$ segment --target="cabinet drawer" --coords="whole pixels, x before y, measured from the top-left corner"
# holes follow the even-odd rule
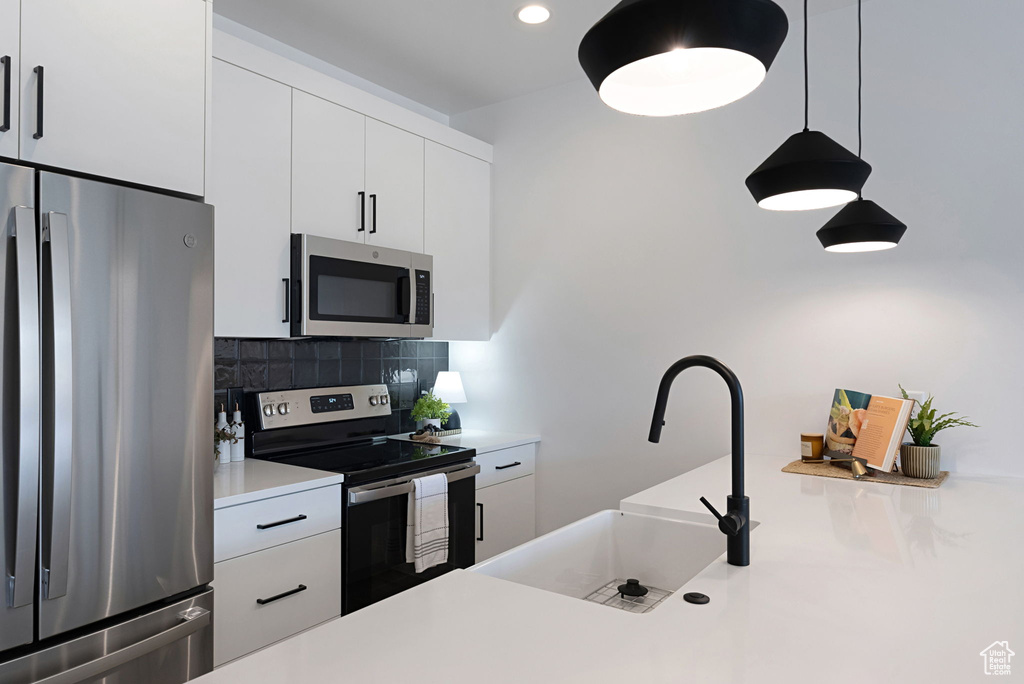
[[[341,615],[341,531],[339,529],[219,563],[214,566],[214,599],[215,603],[214,662],[217,666],[335,617]],[[306,588],[294,593],[289,593],[301,587]]]
[[[214,561],[219,562],[339,528],[341,524],[341,484],[267,499],[216,510],[214,514]]]
[[[535,446],[530,444],[515,447],[476,455],[475,461],[481,466],[481,471],[476,478],[476,485],[478,489],[521,477],[533,474],[535,467]]]

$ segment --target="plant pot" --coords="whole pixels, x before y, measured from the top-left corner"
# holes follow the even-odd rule
[[[900,466],[902,473],[908,477],[922,479],[932,479],[938,477],[940,470],[940,445],[920,446],[907,443],[901,446],[900,457]]]
[[[441,426],[441,419],[437,418],[432,418],[430,419],[424,419],[423,422],[424,427],[429,426],[433,426],[439,430],[440,430]]]

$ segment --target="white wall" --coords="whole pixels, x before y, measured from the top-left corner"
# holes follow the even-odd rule
[[[797,456],[800,431],[822,431],[835,386],[891,395],[898,385],[935,392],[940,410],[962,410],[984,427],[942,434],[944,469],[1024,476],[1020,442],[1024,296],[1022,292],[1024,145],[1024,53],[1016,31],[1024,22],[1024,5],[1017,0],[889,0],[865,4],[865,157],[875,167],[864,193],[910,226],[898,250],[846,256],[824,252],[813,234],[835,211],[779,214],[758,210],[742,183],[751,170],[802,124],[799,17],[765,84],[753,95],[721,110],[662,120],[625,116],[602,105],[587,82],[576,82],[451,118],[454,126],[495,144],[493,215],[493,337],[490,342],[452,344],[452,370],[463,370],[470,403],[460,408],[466,426],[538,432],[543,438],[538,467],[538,527],[544,532],[728,452],[728,397],[725,385],[708,371],[690,370],[676,380],[661,445],[646,443],[656,387],[665,368],[682,356],[699,352],[719,357],[736,371],[745,386],[747,453]],[[812,18],[812,128],[822,129],[855,151],[855,7]],[[707,496],[723,504],[728,482]]]

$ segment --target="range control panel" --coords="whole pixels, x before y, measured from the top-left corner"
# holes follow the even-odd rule
[[[386,385],[366,385],[360,386],[317,388],[258,393],[257,400],[260,411],[261,430],[371,417],[391,415],[390,398]]]

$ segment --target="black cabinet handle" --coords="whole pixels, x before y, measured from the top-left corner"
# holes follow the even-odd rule
[[[34,73],[37,74],[37,112],[36,131],[33,135],[33,139],[39,139],[43,137],[44,127],[43,128],[44,116],[44,67],[40,65],[34,68]]]
[[[307,519],[307,515],[300,515],[295,517],[271,523],[267,524],[257,524],[256,528],[259,530],[263,530],[273,528],[279,526],[301,521]]]
[[[366,195],[365,191],[359,191],[358,194],[360,198],[360,226],[357,232],[361,232],[365,231],[366,209]]]
[[[263,599],[257,599],[256,602],[260,605],[265,605],[270,603],[296,594],[306,590],[307,586],[300,583],[296,588],[271,597]]]
[[[0,123],[0,132],[7,132],[10,128],[11,72],[11,56],[7,55],[0,58],[0,63],[2,63],[4,70],[3,92],[4,102],[2,118],[2,123]]]
[[[377,232],[377,194],[371,194],[370,197],[373,216],[372,218],[370,234],[373,234]]]
[[[285,295],[284,300],[284,317],[281,322],[285,323],[290,322],[290,278],[283,278],[284,290]]]
[[[502,466],[496,466],[494,470],[502,470],[522,465],[522,463],[518,461]]]
[[[484,507],[482,503],[478,503],[476,504],[479,509],[480,533],[476,540],[479,541],[484,541]]]

